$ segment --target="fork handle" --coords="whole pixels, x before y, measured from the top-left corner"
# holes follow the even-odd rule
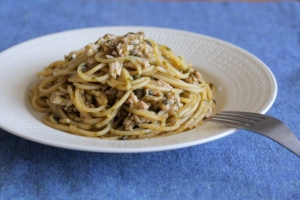
[[[298,139],[290,130],[285,129],[283,130],[282,130],[281,134],[272,134],[272,132],[266,133],[258,133],[269,138],[275,141],[283,146],[300,157],[300,142]],[[278,128],[280,127],[276,127],[274,128]]]

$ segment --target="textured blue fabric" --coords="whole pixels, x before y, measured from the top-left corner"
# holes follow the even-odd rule
[[[241,131],[222,139],[193,147],[163,152],[136,154],[108,154],[74,151],[56,148],[39,144],[20,138],[0,129],[0,199],[252,199],[300,199],[300,158],[296,156],[274,142],[251,132]],[[175,28],[205,34],[225,40],[246,49],[265,62],[273,72],[278,82],[278,96],[268,114],[283,120],[295,133],[300,139],[300,127],[299,123],[300,101],[300,2],[269,3],[199,2],[169,2],[77,0],[72,1],[30,0],[23,1],[13,0],[0,0],[0,52],[21,42],[40,36],[61,31],[89,27],[119,25],[137,25]]]

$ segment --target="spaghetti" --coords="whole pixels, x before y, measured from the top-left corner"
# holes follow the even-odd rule
[[[94,43],[89,44],[83,48],[69,53],[63,60],[54,62],[37,74],[41,77],[41,82],[32,89],[30,93],[31,104],[35,110],[47,113],[42,120],[45,124],[56,129],[74,134],[105,139],[131,139],[148,138],[176,134],[196,127],[202,124],[204,118],[212,115],[214,104],[212,96],[212,90],[198,71],[194,70],[192,65],[186,63],[184,57],[175,55],[169,48],[145,37],[144,32],[130,33],[120,36],[107,34]]]

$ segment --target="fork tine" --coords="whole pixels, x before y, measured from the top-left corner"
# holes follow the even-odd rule
[[[245,123],[241,121],[233,121],[229,119],[227,119],[216,117],[210,117],[212,118],[208,118],[207,121],[217,122],[222,124],[231,126],[239,128],[243,128],[243,125],[245,125]]]
[[[254,122],[259,122],[259,120],[249,118],[245,117],[241,117],[237,115],[225,115],[221,113],[219,114],[218,114],[210,118],[224,120],[229,121],[236,122],[248,125],[254,125]]]
[[[219,114],[224,114],[239,115],[246,116],[255,117],[263,119],[267,118],[265,116],[265,115],[258,113],[249,112],[237,111],[223,111]]]

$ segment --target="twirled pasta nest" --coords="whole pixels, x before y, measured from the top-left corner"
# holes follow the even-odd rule
[[[105,139],[134,139],[156,137],[175,134],[194,128],[202,124],[204,118],[211,116],[214,109],[214,102],[210,85],[206,83],[200,73],[194,69],[191,64],[187,64],[183,56],[176,56],[167,46],[159,44],[145,36],[143,32],[128,33],[123,36],[118,36],[111,34],[107,34],[94,43],[89,44],[80,50],[72,52],[62,60],[54,62],[47,67],[43,71],[38,73],[42,81],[31,90],[30,97],[33,108],[38,111],[47,113],[42,122],[51,127],[74,134]]]

